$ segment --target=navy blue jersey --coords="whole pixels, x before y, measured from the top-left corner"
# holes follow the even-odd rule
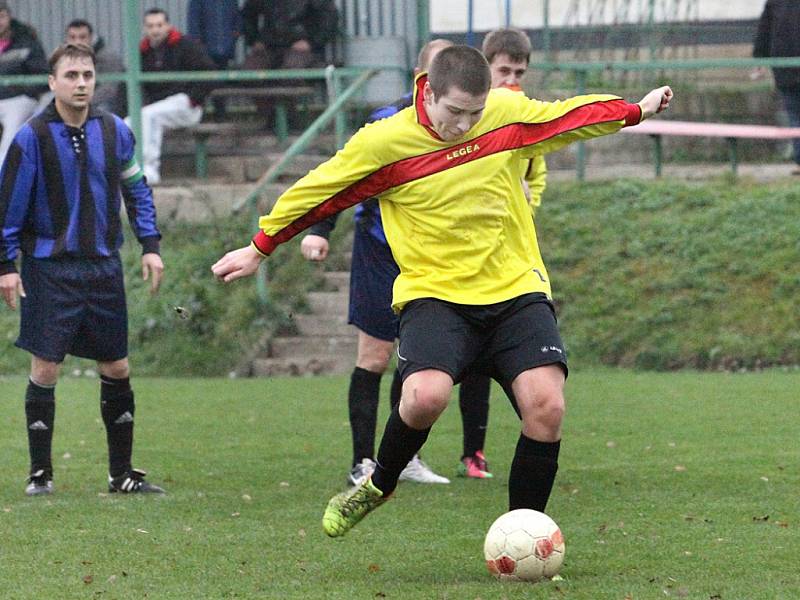
[[[160,239],[152,193],[134,157],[135,140],[131,131],[120,118],[110,113],[92,108],[84,125],[79,128],[67,127],[52,104],[25,124],[16,135],[0,172],[0,274],[16,271],[14,261],[20,251],[33,258],[80,257],[107,257],[116,254],[123,241],[120,217],[122,196],[131,226],[145,252],[158,252]]]

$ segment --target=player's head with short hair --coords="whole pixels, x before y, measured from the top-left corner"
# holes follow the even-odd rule
[[[424,106],[432,128],[443,141],[455,141],[464,136],[480,119],[483,113],[491,82],[489,67],[483,55],[477,50],[468,46],[454,45],[439,51],[432,61],[428,73],[428,81],[424,84],[423,94]]]
[[[485,36],[482,46],[482,51],[487,61],[491,64],[497,55],[502,54],[506,54],[512,61],[529,63],[532,47],[529,38],[523,31],[515,28],[506,28],[491,31]]]
[[[70,43],[75,44],[80,43],[87,44],[91,44],[93,33],[93,27],[86,19],[73,19],[67,26],[65,31],[66,35],[65,39],[66,43]]]
[[[438,38],[430,41],[423,46],[418,54],[415,72],[423,72],[428,70],[433,59],[440,50],[454,45],[454,43],[449,40]]]
[[[474,48],[464,45],[453,45],[439,51],[431,62],[428,72],[428,78],[432,91],[437,98],[447,94],[453,86],[470,95],[477,96],[486,94],[490,88],[491,80],[488,63],[482,54]]]
[[[63,59],[79,59],[86,58],[91,61],[93,67],[96,61],[94,50],[88,44],[76,43],[66,43],[59,46],[50,56],[48,62],[50,70],[50,74],[54,76],[58,70],[59,64]]]
[[[49,58],[50,74],[48,78],[49,89],[54,93],[56,108],[63,117],[65,110],[72,113],[86,111],[92,99],[95,88],[95,55],[91,46],[84,44],[73,44],[67,43],[58,47]]]
[[[11,26],[12,16],[11,8],[7,2],[0,0],[0,36],[4,37],[9,34]]]
[[[487,34],[483,43],[483,52],[489,64],[493,88],[500,87],[507,87],[513,89],[520,89],[521,81],[528,67],[531,50],[531,44],[526,34],[520,30],[512,28],[494,30]]]
[[[169,16],[165,10],[160,8],[155,7],[149,9],[145,12],[143,20],[145,33],[151,47],[157,47],[166,41],[172,27],[169,20]]]

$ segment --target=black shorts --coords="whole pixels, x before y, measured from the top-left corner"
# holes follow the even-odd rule
[[[399,317],[391,309],[394,279],[399,275],[399,268],[395,261],[388,245],[375,238],[362,224],[356,222],[352,255],[350,282],[349,311],[348,322],[369,335],[388,342],[393,342],[398,336]]]
[[[527,369],[550,364],[559,364],[567,375],[566,354],[559,334],[553,305],[543,293],[531,293],[504,302],[483,306],[457,304],[430,298],[418,299],[407,304],[400,316],[400,342],[398,348],[398,365],[402,378],[420,370],[435,369],[448,373],[457,384],[467,373],[483,373],[494,378],[507,389],[518,375]]]
[[[20,335],[16,342],[17,346],[44,360],[61,363],[67,354],[107,362],[118,360],[127,357],[128,322],[121,260],[117,256],[106,258],[76,258],[40,259],[23,257],[20,277],[27,296],[21,299]]]

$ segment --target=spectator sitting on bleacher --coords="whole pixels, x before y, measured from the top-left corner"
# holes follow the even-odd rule
[[[84,44],[93,48],[95,55],[95,62],[96,72],[101,76],[110,73],[125,73],[125,67],[121,57],[106,46],[103,37],[94,38],[92,25],[84,19],[75,19],[67,25],[65,33],[65,43],[74,44]],[[127,114],[127,105],[122,82],[105,82],[96,85],[92,103],[96,107],[123,117]]]
[[[213,83],[205,82],[163,81],[143,84],[142,132],[143,171],[150,184],[160,183],[161,146],[164,130],[187,127],[198,124],[202,117],[202,105]],[[214,70],[214,64],[200,45],[184,36],[170,24],[167,12],[159,8],[151,8],[144,15],[145,36],[140,44],[141,64],[143,72],[157,72]]]
[[[0,76],[43,74],[49,73],[47,59],[35,30],[30,26],[12,18],[11,10],[7,2],[0,0]],[[38,104],[38,96],[47,91],[47,86],[41,85],[0,86],[0,126],[2,126],[2,137],[0,137],[0,165],[2,165],[14,136],[27,119],[36,111]]]
[[[249,49],[247,68],[258,69],[286,68],[291,69],[316,67],[325,65],[325,47],[336,39],[338,32],[338,11],[333,0],[247,0],[242,10],[242,22],[246,45]]]
[[[235,56],[236,43],[241,31],[241,16],[238,5],[238,0],[189,0],[187,15],[188,27],[188,35],[196,41],[204,45],[209,56],[219,70],[226,70]],[[213,98],[214,114],[215,120],[223,120],[225,111],[224,98]]]

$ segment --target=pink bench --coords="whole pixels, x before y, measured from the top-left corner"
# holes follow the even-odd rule
[[[657,177],[661,175],[662,169],[662,136],[715,137],[724,138],[728,141],[732,173],[737,174],[737,140],[742,138],[755,139],[788,140],[800,137],[800,128],[754,125],[715,123],[708,123],[664,120],[656,118],[645,121],[638,125],[625,128],[621,131],[631,134],[650,135],[654,141],[654,151],[655,173]]]

